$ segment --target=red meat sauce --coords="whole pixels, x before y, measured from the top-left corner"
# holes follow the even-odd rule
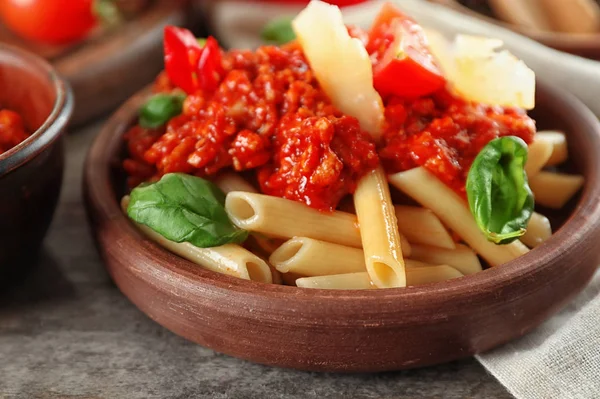
[[[326,211],[335,209],[341,198],[354,192],[358,179],[382,162],[389,173],[424,166],[459,193],[464,194],[466,174],[477,153],[493,138],[506,135],[516,135],[531,143],[535,129],[534,122],[521,110],[470,103],[454,97],[445,90],[428,97],[410,100],[387,97],[385,111],[386,118],[383,140],[378,149],[366,133],[361,130],[357,118],[342,115],[331,103],[319,86],[300,48],[295,43],[280,48],[272,46],[261,47],[254,52],[234,50],[223,55],[224,74],[216,92],[196,92],[185,100],[182,114],[174,118],[162,129],[150,130],[135,126],[125,135],[130,157],[124,161],[124,167],[129,176],[129,184],[133,187],[142,182],[156,180],[165,173],[182,172],[209,178],[221,170],[231,168],[237,171],[254,170],[262,192],[302,202],[317,209]],[[162,73],[155,82],[155,91],[161,92],[174,90],[167,76]]]
[[[0,154],[9,150],[22,142],[29,136],[24,126],[23,120],[19,114],[13,111],[5,109],[0,109]]]
[[[385,105],[385,126],[382,145],[378,152],[382,163],[389,174],[411,169],[420,166],[424,167],[466,199],[465,184],[470,167],[478,153],[493,139],[505,136],[518,136],[528,144],[532,143],[536,130],[535,123],[521,108],[493,106],[463,100],[454,96],[444,89],[430,96],[411,100],[389,98]]]

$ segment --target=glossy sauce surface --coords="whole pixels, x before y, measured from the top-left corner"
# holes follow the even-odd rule
[[[357,118],[343,115],[334,107],[319,85],[303,53],[296,43],[281,47],[265,46],[253,51],[232,50],[223,54],[223,75],[217,89],[211,92],[201,90],[186,97],[182,114],[170,120],[164,128],[152,131],[135,125],[125,136],[130,156],[123,162],[132,187],[144,181],[155,180],[169,172],[180,172],[209,177],[228,167],[237,171],[254,170],[262,192],[302,202],[312,207],[326,211],[335,209],[343,197],[354,192],[358,180],[381,161],[389,174],[423,165],[464,197],[466,175],[476,155],[493,138],[509,135],[518,136],[530,144],[535,133],[535,123],[524,110],[473,103],[457,98],[444,89],[429,96],[412,99],[385,97],[385,123],[383,141],[376,145],[365,132],[361,132]],[[165,74],[160,74],[155,83],[155,92],[168,92],[175,89]],[[352,27],[352,36],[361,37],[361,31]]]

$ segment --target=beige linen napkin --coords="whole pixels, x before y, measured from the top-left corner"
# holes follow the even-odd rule
[[[585,291],[566,309],[523,338],[487,353],[478,355],[477,359],[518,399],[595,399],[600,397],[600,271]],[[460,32],[502,39],[508,49],[528,64],[541,79],[552,82],[576,95],[592,109],[596,115],[600,115],[600,63],[552,50],[520,35],[489,23],[468,17],[437,5],[418,0],[392,0],[399,6],[404,9],[424,26],[436,29],[450,37]],[[263,7],[254,5],[246,1],[218,0],[218,6],[212,9],[214,29],[226,46],[237,48],[251,48],[260,44],[259,32],[266,22],[277,16],[286,15],[293,16],[302,7],[285,5]],[[344,9],[345,22],[365,27],[369,26],[383,1],[375,1],[368,4]]]
[[[588,287],[564,310],[524,337],[494,350],[476,357],[516,398],[531,399],[591,399],[600,398],[600,272],[598,272]]]

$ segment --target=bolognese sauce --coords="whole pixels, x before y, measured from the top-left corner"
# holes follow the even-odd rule
[[[179,172],[205,177],[214,175],[227,167],[237,171],[254,170],[262,192],[302,202],[317,209],[327,211],[335,209],[341,198],[354,192],[358,180],[381,162],[390,174],[422,165],[464,197],[465,183],[469,167],[480,150],[492,139],[502,136],[517,136],[530,143],[535,132],[535,124],[522,109],[509,107],[491,106],[462,100],[444,88],[428,95],[410,99],[391,95],[385,97],[385,119],[382,142],[376,143],[361,129],[356,118],[344,115],[336,109],[319,85],[299,45],[292,43],[281,47],[263,46],[254,51],[233,50],[222,54],[222,67],[216,90],[211,91],[200,89],[188,95],[184,102],[182,114],[170,120],[162,129],[147,129],[135,125],[125,136],[130,156],[123,162],[132,187],[144,181],[156,180],[166,173]],[[164,72],[155,81],[154,91],[165,92],[177,89]],[[359,29],[353,28],[353,36],[360,36]]]

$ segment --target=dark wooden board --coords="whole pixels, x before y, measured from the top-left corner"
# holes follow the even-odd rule
[[[92,33],[88,39],[75,45],[66,47],[41,45],[20,39],[3,27],[0,27],[0,41],[20,47],[47,58],[55,67],[72,85],[76,101],[76,106],[72,121],[72,125],[80,125],[113,109],[134,93],[153,80],[163,67],[162,36],[164,26],[170,24],[191,27],[197,20],[196,14],[186,0],[156,0],[139,15],[114,31],[99,31]]]

